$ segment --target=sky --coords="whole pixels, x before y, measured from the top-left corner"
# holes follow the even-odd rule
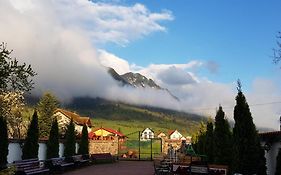
[[[9,48],[13,49],[13,55],[22,61],[30,64],[38,74],[35,79],[35,88],[34,93],[41,93],[47,90],[54,92],[61,100],[70,101],[72,96],[83,96],[100,97],[134,104],[149,105],[188,112],[192,112],[213,117],[219,105],[223,107],[229,120],[233,120],[233,108],[235,104],[236,86],[237,78],[241,80],[243,90],[250,106],[254,121],[260,127],[267,127],[276,130],[280,128],[278,120],[281,113],[281,98],[280,85],[281,69],[272,63],[273,50],[276,46],[276,36],[281,27],[280,1],[274,0],[265,1],[243,0],[222,1],[184,0],[159,0],[155,1],[147,0],[97,0],[93,1],[83,0],[9,0],[0,2],[0,36],[1,42],[6,42]],[[128,87],[122,87],[108,75],[104,66],[112,67],[120,74],[128,72],[138,72],[152,79],[162,87],[167,88],[181,100],[176,102],[169,94],[151,89],[135,89]]]

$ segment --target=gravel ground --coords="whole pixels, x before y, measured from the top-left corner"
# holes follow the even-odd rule
[[[65,175],[153,175],[154,173],[153,162],[149,161],[119,161],[119,162],[111,164],[99,164],[86,167],[69,172],[63,173]]]

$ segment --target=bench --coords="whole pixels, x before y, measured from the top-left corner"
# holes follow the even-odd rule
[[[115,161],[113,156],[109,153],[102,153],[98,154],[91,154],[91,160],[95,163],[113,163]]]
[[[14,161],[13,165],[14,164],[16,168],[16,174],[24,174],[28,175],[39,174],[45,174],[49,173],[50,170],[48,168],[42,167],[40,166],[40,162],[37,157],[33,159],[27,159],[19,161]]]
[[[74,164],[78,166],[85,165],[86,165],[90,162],[89,155],[76,155],[72,156],[73,162],[76,163]]]
[[[63,171],[67,169],[65,168],[72,168],[74,166],[74,162],[70,161],[72,160],[67,160],[65,157],[62,157],[58,158],[52,158],[45,161],[46,166],[54,172],[55,171]]]

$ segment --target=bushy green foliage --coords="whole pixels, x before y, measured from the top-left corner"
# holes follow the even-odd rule
[[[7,163],[8,149],[8,141],[7,124],[6,120],[1,114],[0,112],[0,114],[0,170],[5,168]]]
[[[79,146],[79,148],[78,153],[83,155],[85,154],[89,154],[89,146],[88,133],[87,126],[85,123],[83,126],[81,140]]]
[[[54,111],[58,108],[59,104],[58,100],[57,99],[52,93],[48,92],[46,92],[40,100],[38,104],[39,116],[40,114],[39,122],[40,134],[40,138],[44,137],[48,137],[49,135],[52,123]]]
[[[36,75],[36,73],[32,70],[31,65],[26,65],[25,63],[21,64],[19,64],[17,59],[15,58],[11,58],[10,55],[12,51],[8,50],[5,43],[1,43],[0,46],[0,90],[3,91],[16,90],[23,91],[27,91],[31,90],[33,86],[33,81],[29,78]]]
[[[35,110],[30,124],[27,133],[27,137],[26,137],[24,145],[22,150],[23,154],[22,155],[22,159],[26,159],[37,158],[38,156],[38,151],[39,147],[38,140],[39,136],[38,121],[37,111]]]
[[[243,93],[241,89],[241,85],[238,80],[238,94],[236,97],[236,105],[234,109],[234,116],[235,124],[233,130],[233,157],[234,155],[233,164],[233,168],[236,173],[247,174],[256,174],[259,164],[259,159],[260,145],[255,125],[250,111],[249,106]]]
[[[196,153],[198,154],[205,155],[206,153],[206,128],[205,124],[201,122],[201,123],[198,133],[193,137],[195,138],[194,141],[193,146],[195,150]]]
[[[73,122],[72,119],[67,127],[67,130],[65,136],[65,144],[64,155],[65,157],[69,157],[75,155],[75,147],[76,149],[75,144],[76,144],[75,135],[75,127]]]
[[[281,148],[279,148],[279,150],[276,160],[276,168],[275,175],[281,175]]]
[[[220,106],[215,118],[214,140],[214,159],[215,163],[220,164],[229,165],[230,167],[232,160],[232,135],[230,129],[229,123],[228,122],[225,118],[225,114],[221,106]]]
[[[58,123],[56,118],[54,118],[53,121],[49,136],[49,138],[47,144],[47,159],[59,157],[59,134]]]

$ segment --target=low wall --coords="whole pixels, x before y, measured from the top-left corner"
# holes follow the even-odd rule
[[[8,148],[9,152],[7,157],[8,163],[12,163],[13,161],[22,160],[21,158],[22,154],[23,140],[18,140],[10,139]],[[39,141],[38,159],[41,160],[46,160],[46,154],[47,148],[46,141]],[[63,155],[64,149],[64,145],[62,141],[59,144],[59,157],[62,157]],[[76,154],[78,151],[79,145],[80,144],[76,143]]]
[[[111,153],[113,155],[117,155],[118,153],[118,139],[114,139],[116,140],[90,140],[89,143],[89,152],[90,154],[105,153]]]
[[[162,139],[162,152],[166,154],[168,153],[168,148],[169,150],[170,144],[172,146],[174,150],[178,150],[181,146],[182,142],[181,140],[176,140],[166,139]]]

